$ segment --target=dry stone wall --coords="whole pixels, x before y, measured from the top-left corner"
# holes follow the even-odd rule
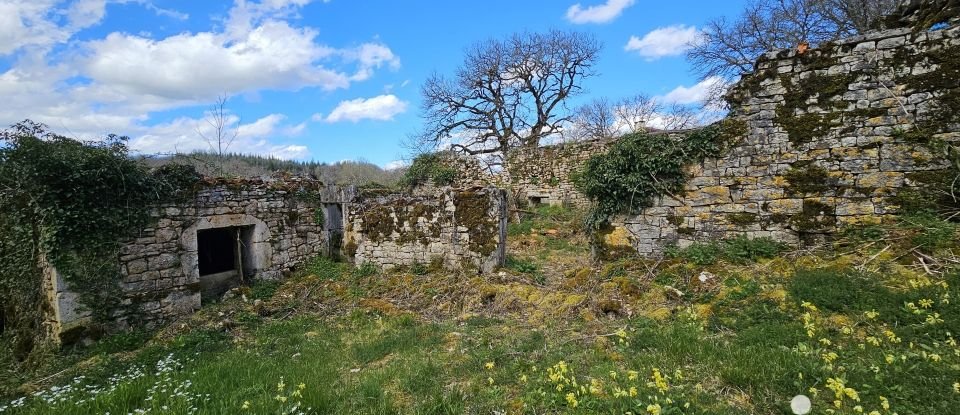
[[[642,254],[658,253],[668,244],[686,245],[696,241],[736,236],[767,237],[794,243],[830,234],[843,225],[880,222],[900,209],[898,194],[905,188],[923,185],[924,179],[943,174],[949,163],[934,143],[960,140],[960,27],[955,26],[943,30],[915,32],[910,28],[881,31],[827,45],[801,53],[789,50],[767,54],[758,61],[758,71],[738,82],[729,98],[733,108],[730,117],[745,122],[749,132],[723,157],[689,167],[685,194],[660,198],[638,216],[619,218],[618,224],[628,231],[631,243]]]
[[[509,184],[520,201],[534,204],[538,203],[586,208],[590,204],[586,196],[576,190],[572,176],[590,157],[605,153],[612,142],[607,140],[566,143],[541,147],[534,150],[515,151],[508,158]]]
[[[327,186],[312,180],[288,179],[284,180],[219,180],[210,182],[189,201],[158,206],[151,211],[154,226],[142,230],[137,237],[124,241],[119,259],[123,276],[121,283],[122,307],[114,313],[117,325],[148,325],[191,313],[201,307],[201,280],[199,266],[198,232],[210,229],[223,228],[240,230],[241,236],[244,278],[277,279],[310,257],[317,255],[325,250],[326,230],[317,216],[321,195],[327,203],[348,203],[352,195],[349,189]],[[50,295],[60,333],[82,328],[89,318],[86,309],[54,270],[50,270]]]
[[[358,265],[368,263],[384,268],[417,264],[437,264],[449,269],[461,269],[483,273],[489,272],[504,263],[506,231],[506,193],[498,188],[465,188],[457,189],[446,187],[435,190],[434,194],[363,196],[350,207],[345,249]]]

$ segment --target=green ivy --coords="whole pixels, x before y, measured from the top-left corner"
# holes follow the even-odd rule
[[[96,319],[105,319],[118,306],[120,273],[118,257],[121,239],[149,224],[148,208],[159,201],[185,196],[200,177],[192,169],[169,165],[150,173],[144,163],[129,156],[126,137],[111,135],[98,142],[84,142],[49,133],[43,125],[25,121],[0,134],[0,259],[0,302],[15,341],[16,355],[26,357],[41,338],[44,309],[40,261],[43,257],[62,274],[73,290],[77,291],[83,304],[97,304],[90,310]]]
[[[573,180],[578,189],[595,203],[588,217],[587,224],[597,230],[613,216],[619,214],[634,214],[649,206],[655,197],[682,192],[686,179],[684,167],[699,162],[708,157],[718,157],[736,138],[745,134],[746,126],[742,121],[726,120],[682,135],[636,133],[623,136],[616,141],[605,154],[596,155],[587,160],[582,169],[575,174]]]
[[[457,177],[457,170],[453,167],[446,163],[444,155],[440,153],[425,153],[415,157],[412,164],[406,171],[402,180],[403,184],[409,187],[414,187],[432,181],[435,185],[444,186],[453,184]]]

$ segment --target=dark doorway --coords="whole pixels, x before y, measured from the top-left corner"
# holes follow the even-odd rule
[[[230,289],[237,286],[254,273],[249,249],[253,227],[231,227],[197,230],[198,262],[202,301],[217,299]]]
[[[541,196],[530,196],[528,197],[530,206],[534,206],[535,207],[543,204],[545,198]]]
[[[342,251],[344,227],[343,224],[343,204],[337,203],[325,203],[323,206],[325,218],[325,230],[327,233],[327,256],[335,260],[340,260]]]
[[[202,276],[234,270],[236,269],[236,232],[235,228],[216,228],[212,229],[200,230],[197,233],[199,263],[199,274]]]

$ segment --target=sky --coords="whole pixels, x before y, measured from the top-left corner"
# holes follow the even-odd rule
[[[583,81],[584,92],[570,106],[597,97],[616,99],[643,92],[670,103],[697,104],[711,80],[700,81],[683,57],[685,45],[695,38],[700,27],[713,17],[737,15],[745,0],[525,0],[521,1],[263,0],[0,0],[0,125],[6,126],[28,118],[46,124],[55,132],[75,138],[94,139],[112,133],[131,137],[130,149],[143,154],[166,154],[211,149],[203,137],[212,135],[205,115],[217,98],[227,97],[228,127],[238,135],[228,151],[297,160],[331,162],[362,159],[389,168],[400,166],[409,155],[402,142],[422,126],[420,86],[431,74],[452,75],[463,60],[465,50],[476,43],[525,31],[570,30],[591,33],[604,45],[596,66],[599,75]]]

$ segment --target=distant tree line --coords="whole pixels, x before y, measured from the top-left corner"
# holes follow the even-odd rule
[[[192,165],[205,176],[244,177],[264,177],[280,172],[313,177],[329,184],[350,184],[359,185],[378,184],[390,186],[397,184],[404,173],[403,169],[386,170],[375,164],[365,161],[345,161],[333,163],[323,163],[311,161],[296,161],[279,159],[274,157],[228,153],[220,154],[209,152],[190,153],[146,158],[148,164],[155,167],[171,163]]]

